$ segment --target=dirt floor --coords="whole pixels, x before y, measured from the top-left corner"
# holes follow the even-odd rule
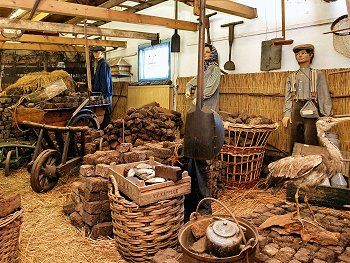
[[[80,231],[71,225],[68,218],[63,215],[62,207],[69,192],[70,184],[77,179],[77,177],[61,178],[58,185],[50,193],[40,194],[35,193],[30,189],[29,174],[25,169],[21,169],[12,173],[11,177],[5,177],[4,172],[0,169],[0,192],[5,194],[19,192],[22,199],[22,205],[24,209],[24,219],[21,229],[20,245],[21,251],[21,262],[48,262],[52,263],[57,262],[61,263],[90,262],[98,263],[119,262],[125,262],[116,251],[113,240],[109,239],[93,240],[84,236],[83,232]],[[246,191],[241,191],[233,190],[225,191],[219,199],[226,205],[238,216],[246,215],[250,213],[255,209],[265,204],[273,204],[283,199],[284,193],[282,193],[278,196],[272,196],[269,192],[253,189]],[[215,214],[224,214],[223,210],[215,203],[214,208]]]

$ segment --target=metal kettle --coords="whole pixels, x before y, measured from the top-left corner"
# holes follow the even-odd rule
[[[207,227],[206,232],[206,250],[212,254],[219,257],[228,257],[239,254],[241,247],[243,239],[243,235],[242,231],[240,231],[239,227],[236,223],[226,219],[222,218],[216,218],[216,220]]]

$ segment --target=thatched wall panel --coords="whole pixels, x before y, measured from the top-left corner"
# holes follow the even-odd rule
[[[236,113],[246,111],[250,114],[264,116],[280,123],[280,128],[270,136],[269,143],[285,151],[289,149],[289,139],[290,129],[285,129],[282,125],[281,120],[283,116],[283,110],[285,87],[286,78],[291,72],[273,72],[269,73],[230,74],[222,76],[220,91],[220,100],[219,104],[220,110]],[[333,99],[334,114],[343,114],[350,113],[350,72],[347,73],[328,75],[329,73],[338,71],[344,69],[328,69],[323,71],[325,71]],[[188,110],[191,100],[185,99],[184,94],[186,83],[192,78],[188,77],[178,79],[179,90],[177,98],[177,109],[185,116]],[[345,124],[336,128],[340,138],[342,149],[350,152],[350,124]]]

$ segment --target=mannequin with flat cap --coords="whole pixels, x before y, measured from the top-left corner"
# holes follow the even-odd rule
[[[104,54],[105,48],[100,46],[94,46],[90,49],[93,53],[94,58],[97,63],[92,81],[93,85],[93,92],[101,92],[104,97],[108,99],[110,106],[106,107],[105,112],[104,119],[100,126],[103,130],[110,122],[110,116],[112,109],[112,94],[113,88],[111,70],[109,65],[105,59]]]
[[[284,112],[284,116],[282,122],[284,127],[287,127],[290,122],[291,126],[291,141],[290,150],[292,151],[295,141],[296,142],[312,145],[318,145],[316,125],[316,121],[319,116],[329,116],[332,112],[332,106],[330,94],[325,74],[321,70],[312,69],[310,66],[314,57],[314,46],[311,44],[304,44],[293,47],[293,51],[296,59],[299,65],[299,70],[293,73],[287,78],[286,85]]]

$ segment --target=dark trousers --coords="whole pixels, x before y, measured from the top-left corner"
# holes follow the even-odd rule
[[[191,177],[191,193],[185,196],[185,201],[184,205],[185,209],[185,223],[189,220],[191,213],[196,211],[197,206],[200,201],[204,198],[210,196],[209,189],[207,185],[207,175],[206,171],[207,165],[206,161],[190,159],[188,165],[187,169],[190,177]],[[199,214],[211,214],[211,201],[205,201],[199,208]]]
[[[100,125],[100,129],[104,130],[103,129],[110,123],[110,116],[112,112],[112,96],[110,97],[104,97],[107,98],[109,102],[109,106],[107,106],[105,107],[105,111],[104,118],[101,124]]]
[[[300,112],[306,101],[297,101],[293,101],[292,113],[291,118],[292,123],[291,124],[291,135],[290,154],[293,150],[294,143],[301,143],[311,145],[318,145],[318,141],[316,125],[316,118],[305,118],[301,117]],[[318,109],[318,105],[317,106]]]

